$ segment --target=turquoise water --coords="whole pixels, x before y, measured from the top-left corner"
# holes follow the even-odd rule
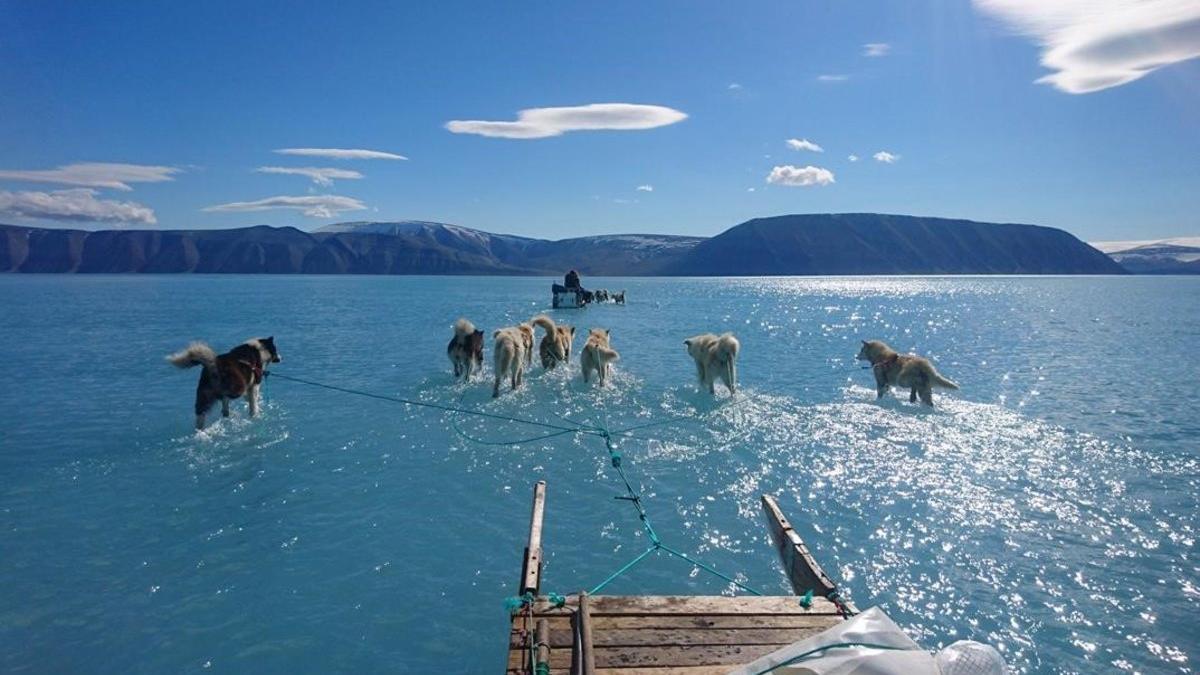
[[[246,420],[244,403],[202,435],[190,429],[196,371],[176,372],[161,357],[199,337],[226,349],[250,336],[274,334],[284,359],[277,372],[376,392],[563,423],[561,418],[626,425],[691,414],[703,420],[650,428],[620,444],[631,475],[645,493],[652,520],[667,542],[769,592],[787,593],[759,516],[758,494],[774,493],[817,555],[860,607],[880,605],[927,648],[966,637],[994,644],[1022,672],[1191,671],[1200,649],[1200,571],[1195,560],[1198,519],[1200,278],[592,279],[590,285],[628,290],[629,304],[555,313],[563,321],[610,328],[621,357],[609,388],[582,385],[576,370],[531,374],[523,391],[490,401],[490,382],[455,385],[444,352],[453,319],[465,314],[489,332],[547,308],[549,280],[500,278],[0,276],[0,669],[23,672],[493,672],[503,663],[507,626],[503,600],[515,591],[533,482],[549,481],[544,591],[572,592],[595,584],[646,544],[596,438],[564,437],[509,447],[471,443],[453,431],[449,415],[272,380],[261,420]],[[874,401],[870,374],[853,363],[859,338],[878,338],[929,355],[963,390],[939,395],[933,413],[897,400]],[[739,401],[698,393],[681,339],[708,330],[734,330],[743,344]],[[723,593],[729,586],[676,560],[658,557],[612,585],[614,593]],[[462,419],[462,431],[488,439],[518,439],[537,430]]]

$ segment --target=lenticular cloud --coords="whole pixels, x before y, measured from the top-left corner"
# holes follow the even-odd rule
[[[445,126],[450,132],[513,139],[533,139],[558,136],[571,131],[596,130],[644,130],[673,124],[688,118],[683,112],[665,106],[619,103],[604,103],[578,106],[537,108],[520,110],[515,121],[456,120],[448,121]]]
[[[1036,80],[1071,94],[1089,93],[1132,82],[1164,66],[1200,56],[1200,2],[1186,0],[973,0],[981,10],[1000,19],[1022,33],[1034,37],[1043,47],[1040,63],[1055,72]]]

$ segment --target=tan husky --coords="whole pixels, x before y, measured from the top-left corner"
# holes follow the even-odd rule
[[[736,361],[741,345],[733,334],[728,332],[721,335],[707,334],[698,335],[684,340],[689,354],[694,360],[700,382],[711,394],[715,394],[715,380],[720,378],[733,396],[736,392]]]
[[[538,315],[530,320],[530,324],[536,327],[541,327],[545,332],[539,346],[539,353],[542,365],[547,369],[553,368],[560,363],[567,363],[570,357],[575,330],[574,326],[556,325],[552,319],[544,315]]]
[[[530,324],[523,323],[516,326],[500,329],[494,332],[494,367],[495,375],[493,397],[499,397],[501,377],[510,377],[511,387],[514,391],[522,383],[526,363],[531,356],[534,331]]]
[[[856,359],[870,362],[877,385],[877,398],[882,398],[892,385],[910,389],[910,402],[915,402],[919,396],[923,404],[933,407],[932,387],[936,386],[956,390],[960,388],[957,384],[940,375],[929,360],[912,354],[902,355],[898,353],[881,340],[864,341]]]
[[[619,353],[610,347],[610,330],[594,328],[589,331],[589,335],[581,353],[581,361],[582,375],[585,382],[590,382],[590,375],[594,370],[598,375],[600,384],[605,385],[610,368],[610,363],[619,359]]]

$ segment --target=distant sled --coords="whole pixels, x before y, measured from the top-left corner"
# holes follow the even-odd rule
[[[556,309],[569,308],[585,308],[590,301],[591,293],[581,288],[570,288],[556,283],[552,285],[552,307]]]

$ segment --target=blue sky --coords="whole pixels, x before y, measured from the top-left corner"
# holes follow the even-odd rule
[[[1080,0],[901,2],[679,3],[103,3],[5,2],[0,11],[0,222],[80,227],[221,228],[263,223],[310,229],[341,220],[429,219],[502,232],[553,238],[615,232],[716,233],[749,218],[786,213],[885,212],[1057,225],[1089,241],[1195,235],[1200,225],[1200,19],[1199,3],[1174,0],[1087,2]],[[445,125],[452,121],[513,121],[520,110],[622,103],[622,108],[535,112],[533,125]],[[287,148],[375,150],[408,159],[368,159],[278,153]],[[330,185],[293,173],[256,173],[262,167],[338,170]],[[584,126],[650,126],[636,129],[569,130]],[[539,138],[492,137],[480,133],[544,135]]]

